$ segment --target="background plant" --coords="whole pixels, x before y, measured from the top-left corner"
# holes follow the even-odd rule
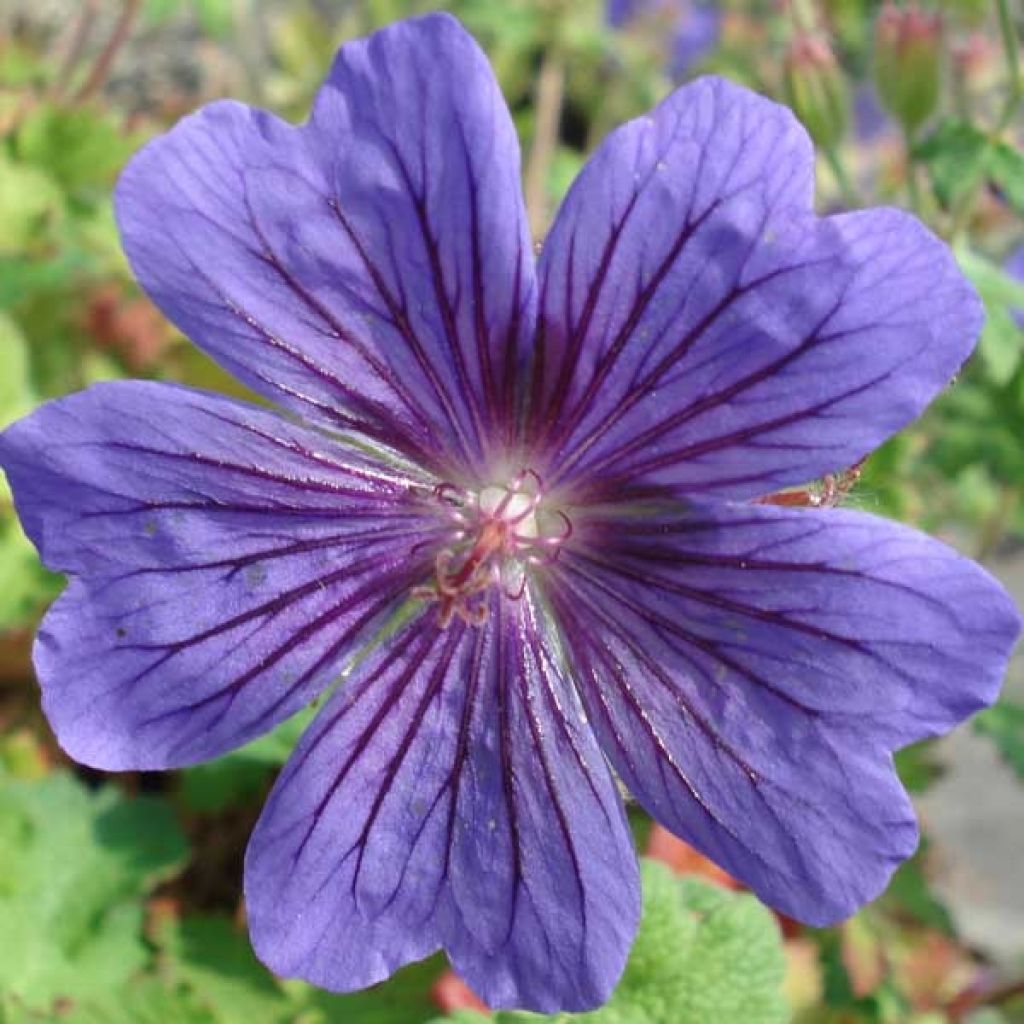
[[[911,207],[948,241],[985,302],[989,318],[976,356],[926,417],[871,458],[848,502],[936,530],[979,557],[1013,556],[1024,530],[1024,159],[1018,8],[1008,0],[885,3],[862,0],[745,0],[716,4],[715,29],[682,68],[670,43],[697,13],[688,0],[643,4],[613,25],[603,0],[337,0],[9,0],[0,14],[0,427],[40,402],[104,379],[140,375],[236,393],[240,389],[170,327],[138,292],[121,254],[111,206],[112,183],[133,151],[188,110],[217,95],[239,96],[301,118],[337,44],[397,18],[443,5],[458,15],[487,48],[515,116],[525,154],[524,180],[536,239],[588,153],[613,125],[647,110],[682,75],[719,72],[792,104],[819,144],[819,206],[824,210],[889,203]],[[106,1024],[271,1022],[428,1022],[447,1010],[466,1023],[480,1013],[433,959],[371,992],[342,998],[269,976],[249,952],[239,900],[242,849],[266,790],[300,732],[300,721],[215,762],[162,778],[130,774],[105,783],[64,761],[41,718],[28,655],[32,627],[62,584],[41,569],[10,508],[10,493],[0,486],[0,1020]],[[605,1009],[578,1018],[600,1024],[771,1024],[775,1021],[990,1024],[1024,1019],[1024,982],[967,947],[931,884],[942,850],[926,842],[879,902],[838,928],[815,932],[778,920],[704,861],[633,813],[638,840],[677,869],[645,865],[645,922],[622,986]],[[1024,773],[1024,707],[1007,699],[974,722],[1020,778]],[[899,755],[907,788],[923,794],[942,771],[927,743]],[[539,1018],[502,1013],[504,1024]]]

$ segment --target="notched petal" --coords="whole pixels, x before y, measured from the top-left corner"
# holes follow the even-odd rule
[[[979,567],[917,531],[857,513],[801,511],[754,506],[700,505],[602,526],[563,555],[550,592],[570,643],[584,700],[604,748],[624,781],[653,815],[782,911],[814,925],[832,924],[876,896],[918,841],[913,811],[891,764],[892,750],[945,731],[994,699],[1021,622],[1005,591]]]
[[[68,754],[85,763],[107,769],[164,768],[212,757],[262,733],[309,701],[338,674],[353,646],[430,570],[418,545],[429,545],[442,528],[417,496],[419,483],[261,410],[172,385],[122,382],[102,385],[44,406],[0,436],[0,460],[10,480],[21,520],[48,567],[71,576],[70,586],[44,618],[34,651],[47,717]]]
[[[704,79],[679,90],[648,117],[623,126],[599,149],[567,197],[542,253],[540,326],[534,385],[535,435],[562,479],[612,494],[629,485],[735,497],[756,496],[848,467],[915,417],[951,378],[971,351],[983,321],[980,303],[946,247],[912,216],[889,208],[818,219],[811,210],[812,160],[807,136],[788,110],[722,80]]]
[[[307,125],[295,127],[236,103],[212,103],[145,147],[124,172],[117,189],[117,212],[126,251],[141,284],[169,317],[199,345],[255,390],[329,427],[355,428],[448,475],[453,465],[475,468],[511,430],[516,375],[533,331],[535,292],[532,257],[519,183],[519,148],[510,118],[483,53],[450,15],[432,15],[393,26],[341,48]]]
[[[628,828],[610,773],[582,715],[578,699],[559,672],[528,597],[516,604],[493,595],[487,624],[474,628],[457,621],[443,631],[427,610],[364,664],[322,711],[281,776],[253,835],[246,861],[246,894],[254,947],[271,969],[335,990],[351,990],[379,981],[402,964],[444,947],[461,974],[489,1004],[546,1010],[591,1008],[606,1000],[624,965],[638,918],[638,878]]]

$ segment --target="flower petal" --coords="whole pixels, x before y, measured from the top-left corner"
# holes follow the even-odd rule
[[[850,466],[922,411],[968,356],[983,321],[980,304],[945,246],[907,213],[885,209],[818,219],[811,213],[813,156],[806,134],[788,110],[720,79],[703,79],[675,93],[649,116],[623,126],[599,149],[569,194],[541,255],[540,323],[533,396],[534,436],[562,477],[596,481],[615,493],[628,481],[738,497],[762,494]]]
[[[378,982],[404,963],[445,947],[458,971],[489,1004],[546,1010],[590,1008],[606,1000],[622,969],[639,918],[637,865],[623,811],[606,764],[546,641],[528,596],[517,605],[495,596],[487,625],[473,629],[458,622],[440,631],[432,609],[423,613],[367,661],[318,716],[279,779],[251,840],[246,863],[246,897],[254,948],[272,970],[335,990],[350,990]]]
[[[256,736],[297,710],[336,676],[356,640],[430,570],[413,548],[439,535],[439,526],[416,496],[415,481],[383,469],[327,440],[252,407],[167,384],[123,382],[101,385],[44,406],[0,435],[0,462],[8,474],[22,522],[49,567],[74,578],[43,621],[34,652],[46,713],[63,747],[77,760],[106,769],[161,768],[209,758]]]
[[[783,912],[817,926],[835,922],[877,895],[918,840],[912,809],[892,767],[892,749],[944,731],[993,700],[1021,622],[1003,588],[978,566],[916,531],[855,512],[710,505],[590,528],[573,551],[564,550],[550,595],[572,650],[584,701],[601,743],[625,783],[655,817]]]
[[[175,323],[238,377],[260,392],[330,426],[352,426],[437,468],[448,455],[476,464],[486,437],[499,440],[511,417],[515,371],[534,326],[533,264],[519,182],[519,152],[513,125],[483,53],[452,17],[438,14],[403,22],[341,48],[307,126],[294,127],[236,103],[213,103],[147,146],[130,164],[117,187],[117,208],[126,252],[142,285]]]

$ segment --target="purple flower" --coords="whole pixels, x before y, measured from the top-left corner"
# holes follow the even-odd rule
[[[756,499],[853,464],[920,413],[969,355],[982,319],[979,303],[945,247],[908,214],[887,209],[819,219],[812,213],[813,152],[788,110],[719,79],[698,80],[605,141],[573,187],[535,265],[522,202],[516,134],[482,52],[451,17],[433,14],[344,47],[302,128],[232,102],[212,103],[142,150],[121,177],[116,202],[125,248],[141,284],[182,331],[286,415],[164,383],[107,383],[45,406],[1,435],[0,452],[24,524],[48,565],[72,578],[40,629],[35,655],[48,720],[70,756],[101,769],[168,768],[216,756],[272,728],[348,672],[284,768],[249,844],[245,885],[253,945],[270,968],[340,991],[368,985],[439,948],[490,1005],[577,1010],[602,1002],[618,978],[638,921],[638,871],[613,771],[653,815],[786,913],[817,925],[839,920],[876,895],[918,840],[912,808],[893,771],[892,750],[947,729],[992,700],[1019,623],[1010,599],[983,570],[922,534],[857,512],[772,506]]]
[[[718,44],[722,27],[722,12],[718,4],[707,0],[608,0],[606,14],[608,24],[615,28],[620,28],[640,19],[664,21],[669,31],[669,52],[668,71],[673,78],[682,79]]]

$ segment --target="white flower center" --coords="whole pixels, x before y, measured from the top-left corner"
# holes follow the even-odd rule
[[[450,544],[437,553],[434,579],[430,585],[415,588],[414,597],[438,601],[442,629],[456,616],[475,626],[486,621],[489,606],[484,594],[492,585],[500,588],[511,601],[523,598],[531,569],[554,560],[562,543],[571,535],[571,525],[564,512],[546,507],[541,478],[531,470],[523,470],[507,483],[491,483],[474,492],[445,482],[434,491],[453,527]]]

